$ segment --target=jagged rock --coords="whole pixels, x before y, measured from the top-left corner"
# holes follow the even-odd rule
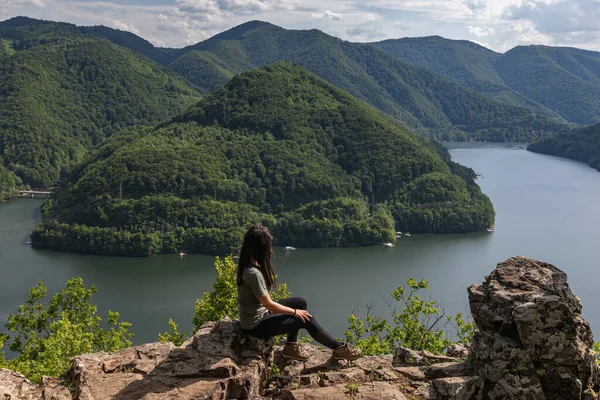
[[[432,380],[440,378],[457,377],[465,375],[465,371],[466,369],[465,365],[457,363],[440,363],[442,364],[437,364],[424,368],[424,372],[426,379]]]
[[[275,351],[274,361],[283,375],[272,379],[270,388],[265,395],[280,399],[346,399],[350,398],[371,399],[405,399],[405,395],[413,393],[417,395],[417,389],[412,386],[413,382],[404,375],[397,373],[392,364],[393,355],[364,357],[352,362],[331,360],[331,350],[325,350],[309,345],[305,345],[305,349],[312,356],[305,362],[301,362],[284,359]],[[358,388],[358,393],[350,391],[352,387]],[[413,396],[415,400],[423,397]]]
[[[169,343],[154,343],[126,349],[113,354],[101,353],[80,356],[74,358],[73,373],[77,400],[192,399],[251,399],[259,396],[266,381],[266,368],[270,362],[272,343],[247,336],[239,328],[236,323],[230,320],[224,320],[217,323],[206,323],[192,339],[179,348]]]
[[[35,400],[42,399],[42,392],[39,387],[28,380],[21,374],[5,369],[0,369],[0,400]]]
[[[396,347],[392,362],[394,367],[411,365],[418,366],[424,366],[438,363],[455,362],[459,362],[458,358],[439,355],[426,351],[417,351],[401,347]]]
[[[290,400],[346,400],[354,398],[364,400],[406,400],[406,397],[399,391],[397,387],[386,382],[371,382],[371,383],[360,385],[356,388],[356,392],[351,392],[346,385],[338,385],[330,387],[310,389],[303,389],[293,390],[285,394],[281,399]]]
[[[482,382],[479,377],[447,377],[433,380],[430,389],[430,396],[432,400],[479,400],[483,398],[481,394],[479,394]]]
[[[469,354],[469,350],[465,345],[458,343],[450,346],[447,351],[446,355],[450,357],[457,358],[465,359],[467,358]]]
[[[478,329],[470,349],[474,370],[481,376],[483,384],[480,392],[487,398],[498,399],[540,399],[557,400],[586,398],[597,381],[598,369],[592,349],[593,339],[589,325],[581,316],[581,302],[569,289],[566,274],[550,264],[521,257],[516,257],[499,264],[482,285],[473,285],[468,289],[471,312]]]
[[[342,362],[334,360],[332,357],[332,351],[319,348],[315,346],[306,344],[304,347],[310,356],[308,360],[304,362],[286,359],[281,356],[282,346],[276,346],[274,354],[274,362],[280,369],[284,376],[293,376],[327,370],[333,370],[341,368],[344,364]]]
[[[63,386],[60,379],[56,379],[44,377],[42,379],[42,400],[72,400],[72,395],[69,389]]]
[[[425,380],[425,375],[426,367],[398,367],[394,368],[395,371],[408,378],[415,381],[421,381]]]

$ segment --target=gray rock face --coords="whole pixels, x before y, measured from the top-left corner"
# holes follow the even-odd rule
[[[592,349],[593,337],[589,325],[581,316],[582,303],[569,289],[566,274],[550,264],[521,257],[516,257],[499,264],[482,285],[473,285],[468,289],[471,312],[479,330],[471,347],[471,357],[476,374],[482,378],[483,383],[480,394],[489,399],[543,399],[554,400],[595,398],[592,389],[598,380],[598,369]]]
[[[450,357],[465,359],[469,356],[469,350],[465,345],[458,343],[459,344],[454,344],[449,347],[447,351],[446,355]]]
[[[399,346],[395,350],[393,360],[393,365],[396,366],[410,366],[408,365],[421,366],[430,365],[438,363],[457,362],[459,358],[435,354],[428,351],[418,350],[420,351],[413,350]]]
[[[180,347],[176,347],[169,343],[155,343],[131,348],[112,354],[99,353],[75,357],[73,370],[75,386],[75,398],[79,400],[140,399],[252,399],[259,396],[266,381],[266,372],[272,351],[272,342],[246,336],[232,320],[224,320],[217,323],[207,323],[189,340]]]

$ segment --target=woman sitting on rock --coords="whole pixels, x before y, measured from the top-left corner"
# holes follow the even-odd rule
[[[273,238],[267,228],[259,225],[253,225],[245,235],[237,270],[238,303],[241,326],[248,333],[253,336],[265,339],[278,335],[287,334],[287,341],[282,352],[283,357],[304,361],[308,359],[309,355],[297,342],[298,334],[300,329],[305,329],[316,341],[333,350],[333,358],[351,360],[361,358],[362,352],[358,349],[352,348],[346,343],[342,344],[321,327],[314,317],[307,310],[307,303],[303,298],[297,297],[283,299],[278,302],[272,300],[268,292],[274,288],[275,282],[275,277],[272,265],[272,246]]]

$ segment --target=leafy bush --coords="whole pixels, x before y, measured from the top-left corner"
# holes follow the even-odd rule
[[[424,279],[418,282],[411,278],[407,281],[407,287],[399,286],[392,294],[392,299],[399,303],[402,311],[398,313],[395,306],[389,305],[392,310],[391,324],[385,318],[373,317],[370,308],[364,321],[355,314],[348,316],[349,327],[344,333],[345,339],[350,343],[363,350],[365,355],[371,355],[392,353],[397,346],[401,346],[416,350],[425,350],[441,354],[451,343],[444,328],[454,322],[459,342],[466,343],[471,340],[475,328],[473,324],[464,321],[462,314],[458,314],[454,317],[445,315],[436,301],[422,299],[418,292],[429,289],[428,284]]]
[[[171,318],[169,321],[169,326],[172,332],[167,332],[159,334],[158,338],[160,342],[170,342],[177,346],[181,346],[186,339],[187,339],[185,334],[179,331],[178,326]]]
[[[5,360],[4,353],[0,354],[0,366],[20,372],[34,382],[39,382],[42,376],[58,377],[66,373],[71,366],[70,359],[74,356],[82,354],[102,351],[111,352],[130,346],[133,334],[129,332],[131,324],[119,321],[119,313],[108,311],[107,316],[108,330],[101,327],[101,318],[96,315],[97,307],[91,303],[91,296],[98,291],[94,286],[87,288],[80,277],[68,280],[65,288],[47,300],[47,289],[42,282],[29,290],[29,296],[15,315],[11,314],[5,326],[12,335],[3,335],[0,339],[0,344],[8,343],[8,348],[19,355],[15,359]]]

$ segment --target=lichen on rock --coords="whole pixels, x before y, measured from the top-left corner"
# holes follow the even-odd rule
[[[474,370],[483,380],[482,398],[503,399],[587,399],[597,383],[598,370],[593,349],[593,337],[589,325],[581,316],[582,306],[580,301],[570,290],[565,273],[550,264],[522,257],[514,257],[500,264],[485,280],[483,284],[471,286],[468,290],[471,312],[478,329],[471,347],[471,354]]]

